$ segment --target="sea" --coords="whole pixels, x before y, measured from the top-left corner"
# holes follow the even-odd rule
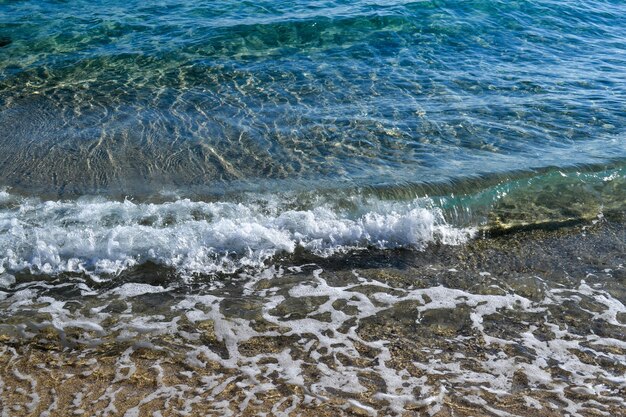
[[[151,416],[626,416],[626,3],[621,0],[185,0],[0,0],[0,416]]]

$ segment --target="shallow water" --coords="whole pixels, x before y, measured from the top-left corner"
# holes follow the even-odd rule
[[[0,4],[0,36],[12,41],[0,49],[0,165],[1,265],[6,271],[115,273],[145,260],[179,268],[182,273],[231,272],[298,249],[330,254],[357,247],[422,247],[432,241],[460,243],[469,231],[590,219],[605,211],[623,213],[625,200],[626,44],[621,29],[626,26],[624,6],[618,2],[537,3],[528,1],[416,2],[304,2],[297,5],[269,2],[160,3],[156,6],[125,1],[55,2],[8,1]]]
[[[47,410],[54,415],[160,415],[175,415],[176,410],[184,415],[401,415],[619,415],[625,407],[626,341],[625,228],[602,219],[594,225],[562,229],[558,232],[531,231],[471,242],[459,249],[448,246],[431,247],[423,252],[401,250],[351,254],[339,259],[319,258],[308,264],[292,263],[222,280],[182,284],[174,275],[156,274],[154,270],[138,270],[124,283],[97,282],[80,276],[67,276],[44,282],[23,276],[1,293],[3,349],[0,393],[11,415],[36,415]]]
[[[139,197],[171,190],[208,196],[236,190],[303,188],[387,185],[402,183],[436,183],[549,167],[570,167],[625,159],[623,139],[625,119],[626,42],[623,36],[626,12],[621,1],[536,3],[531,1],[411,2],[302,2],[298,5],[278,2],[212,2],[209,7],[195,2],[162,2],[157,5],[109,1],[3,2],[0,17],[0,32],[13,42],[0,50],[0,129],[3,133],[0,168],[4,184],[30,194],[36,192],[62,198],[94,193]]]
[[[0,1],[0,407],[2,416],[41,415],[323,415],[620,415],[625,407],[626,289],[624,280],[626,205],[626,6],[620,1],[439,1],[215,2],[55,1]]]

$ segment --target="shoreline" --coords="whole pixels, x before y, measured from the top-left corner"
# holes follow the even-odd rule
[[[10,416],[40,415],[54,405],[47,415],[163,415],[240,415],[379,415],[488,416],[492,415],[557,416],[568,410],[571,415],[594,416],[607,412],[620,416],[626,394],[623,381],[626,329],[624,247],[626,232],[623,222],[603,221],[556,230],[532,230],[473,240],[460,247],[432,245],[424,251],[363,251],[338,259],[318,259],[314,264],[267,270],[257,275],[195,288],[166,291],[160,282],[126,284],[127,296],[100,291],[80,299],[70,291],[54,300],[44,291],[37,300],[38,315],[14,304],[12,317],[4,317],[0,325],[2,402]],[[62,310],[53,312],[53,302],[64,302]],[[78,318],[93,320],[89,326]]]

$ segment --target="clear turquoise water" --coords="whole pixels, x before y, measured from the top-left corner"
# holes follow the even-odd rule
[[[328,415],[621,416],[626,406],[626,0],[290,1],[0,0],[0,416]]]
[[[6,269],[35,263],[33,236],[40,236],[64,264],[72,257],[71,245],[37,228],[59,227],[54,236],[88,228],[104,246],[111,245],[105,232],[113,227],[151,228],[149,233],[191,221],[206,221],[211,227],[191,245],[221,254],[263,250],[275,253],[322,240],[323,250],[347,246],[419,246],[433,238],[413,231],[406,235],[365,225],[367,216],[416,220],[411,211],[418,205],[434,212],[435,224],[458,228],[560,221],[592,217],[607,210],[624,213],[626,146],[626,5],[619,1],[356,1],[154,2],[108,1],[0,1],[0,36],[7,44],[0,49],[0,186],[5,186],[2,233],[5,253],[20,239],[27,250],[4,259]],[[233,233],[247,223],[290,235],[288,244],[256,243]],[[141,212],[154,203],[157,217],[149,221],[127,213],[113,218],[108,213],[125,197]],[[185,202],[204,205],[196,218],[178,211],[167,218],[165,204]],[[95,250],[76,257],[86,264],[115,256]],[[82,218],[71,217],[85,211],[85,195],[105,207]],[[245,207],[246,213],[206,215],[219,205]],[[216,221],[231,220],[232,228],[215,244]],[[358,229],[356,233],[325,229],[330,218]],[[147,237],[135,229],[131,243],[123,247],[133,248]],[[61,205],[44,223],[41,208]],[[297,226],[280,217],[297,211]]]

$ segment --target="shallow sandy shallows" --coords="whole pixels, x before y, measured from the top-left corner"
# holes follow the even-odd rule
[[[153,271],[131,276],[124,285],[97,284],[77,277],[64,277],[66,285],[22,277],[3,291],[0,357],[0,394],[3,416],[50,416],[303,415],[562,416],[626,415],[626,308],[625,229],[605,221],[553,232],[529,231],[476,240],[462,247],[434,246],[423,252],[357,252],[343,258],[283,260],[292,267],[272,267],[255,275],[182,285]]]

